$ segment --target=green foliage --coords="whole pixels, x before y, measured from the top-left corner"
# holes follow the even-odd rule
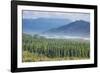
[[[89,41],[83,40],[79,40],[63,39],[47,39],[43,37],[39,37],[38,35],[33,36],[33,37],[29,35],[25,35],[24,33],[22,42],[23,46],[22,46],[24,54],[23,55],[23,62],[38,61],[53,60],[58,60],[69,59],[69,60],[73,59],[71,60],[76,59],[88,59],[90,56],[90,45]]]

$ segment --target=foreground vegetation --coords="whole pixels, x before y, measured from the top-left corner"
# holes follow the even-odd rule
[[[63,60],[70,60],[85,59],[89,59],[90,55],[90,45],[89,40],[84,40],[74,39],[76,40],[68,39],[47,39],[41,36],[36,35],[32,36],[24,34],[23,33],[22,45],[23,43],[22,48],[23,48],[22,51],[23,49],[22,55],[23,57],[22,58],[23,62],[29,62],[44,61],[48,61]]]

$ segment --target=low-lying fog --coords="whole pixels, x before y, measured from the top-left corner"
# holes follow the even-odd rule
[[[90,38],[85,37],[73,36],[60,35],[59,36],[57,35],[39,35],[41,36],[48,39],[81,39],[86,40],[90,40]]]

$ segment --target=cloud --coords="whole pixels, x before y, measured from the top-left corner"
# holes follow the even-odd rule
[[[45,18],[56,18],[69,19],[73,21],[77,20],[81,20],[90,21],[90,14],[88,13],[81,13],[69,12],[71,13],[67,12],[54,12],[40,11],[35,11],[29,10],[31,11],[27,10],[24,10],[23,13],[23,19],[32,19]]]

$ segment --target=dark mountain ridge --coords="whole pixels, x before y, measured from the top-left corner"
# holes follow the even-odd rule
[[[91,36],[90,35],[90,23],[82,20],[78,20],[78,21],[73,22],[66,25],[64,25],[60,27],[51,29],[43,33],[43,34],[54,35],[60,35],[73,36],[87,37]]]

